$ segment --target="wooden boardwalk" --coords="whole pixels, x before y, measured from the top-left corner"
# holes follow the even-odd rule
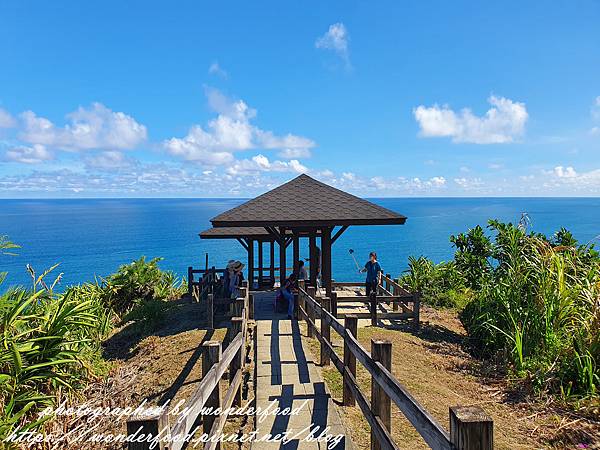
[[[255,442],[252,447],[262,450],[266,448],[302,449],[353,448],[340,419],[339,414],[321,375],[321,370],[315,362],[314,358],[305,348],[297,320],[289,321],[286,315],[273,312],[274,292],[256,292],[254,296],[254,306],[256,325],[256,407],[263,409],[285,408],[298,409],[295,415],[270,415],[256,418],[257,440],[269,434],[274,436],[280,433],[288,432],[289,442],[283,444],[275,443]],[[310,436],[318,438],[326,427],[329,435],[345,435],[335,447],[332,442],[319,441],[311,441]]]

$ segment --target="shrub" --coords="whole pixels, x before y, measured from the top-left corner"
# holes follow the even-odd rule
[[[147,262],[144,256],[132,263],[120,266],[117,272],[104,280],[103,287],[105,292],[104,300],[110,308],[120,315],[127,313],[136,305],[153,299],[166,300],[177,298],[183,294],[184,285],[183,280],[178,280],[173,273],[162,271],[157,265],[163,258],[154,258]]]
[[[549,239],[538,233],[527,232],[527,216],[517,225],[491,220],[487,226],[493,237],[488,237],[480,226],[449,238],[456,248],[454,261],[435,264],[426,258],[409,258],[409,270],[401,278],[401,282],[410,289],[422,292],[424,301],[435,306],[463,307],[460,317],[469,337],[472,350],[481,357],[501,357],[517,377],[531,379],[534,388],[564,395],[584,397],[597,395],[600,383],[600,257],[592,245],[579,245],[570,232],[562,228]]]

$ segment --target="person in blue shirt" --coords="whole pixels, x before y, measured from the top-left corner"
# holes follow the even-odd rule
[[[366,272],[366,280],[365,284],[366,288],[366,296],[369,297],[372,292],[377,292],[377,287],[380,283],[382,273],[382,269],[377,260],[377,256],[376,252],[371,252],[369,255],[369,260],[361,270],[362,274]]]

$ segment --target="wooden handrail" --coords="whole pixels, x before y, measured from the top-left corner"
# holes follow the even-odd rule
[[[237,391],[242,383],[243,377],[243,373],[242,369],[238,369],[224,397],[222,407],[224,412],[231,408]],[[219,446],[219,442],[210,438],[216,436],[222,432],[228,416],[224,413],[221,413],[216,421],[214,422],[210,432],[208,442],[204,445],[204,450],[214,450]]]
[[[169,449],[172,450],[180,450],[183,446],[184,442],[178,443],[176,437],[187,435],[190,431],[209,396],[220,381],[227,369],[231,361],[243,344],[243,333],[240,331],[227,347],[223,353],[219,362],[212,367],[203,377],[197,388],[189,399],[185,402],[184,407],[189,413],[171,429],[171,435],[174,440]]]
[[[359,388],[355,378],[338,355],[334,351],[333,347],[317,329],[314,322],[309,318],[308,308],[314,310],[322,321],[335,330],[343,339],[345,346],[370,374],[373,382],[377,384],[400,410],[432,449],[437,450],[451,450],[455,448],[451,443],[451,436],[436,420],[380,362],[374,360],[370,353],[360,344],[357,338],[347,331],[345,327],[337,319],[303,288],[299,286],[300,303],[305,305],[307,310],[300,307],[301,315],[314,330],[314,334],[321,343],[321,350],[326,352],[336,368],[343,376],[345,385],[350,389],[357,403],[371,427],[381,449],[394,449],[398,448],[391,438],[389,433],[379,418],[371,411],[369,403]]]

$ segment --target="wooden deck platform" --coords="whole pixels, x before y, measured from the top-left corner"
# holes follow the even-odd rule
[[[277,448],[294,449],[321,449],[334,448],[338,449],[353,448],[340,419],[339,414],[321,375],[321,370],[314,358],[307,350],[303,342],[298,322],[294,320],[288,320],[286,314],[278,314],[273,311],[274,292],[255,292],[254,297],[254,305],[256,325],[256,384],[256,407],[264,409],[270,406],[271,410],[277,407],[297,409],[293,415],[270,415],[256,418],[257,439],[269,434],[274,435],[287,432],[290,441],[282,445],[275,443],[254,442],[252,448],[264,450]],[[310,441],[309,436],[319,437],[327,426],[329,436],[345,435],[335,447],[331,442],[321,441]]]

